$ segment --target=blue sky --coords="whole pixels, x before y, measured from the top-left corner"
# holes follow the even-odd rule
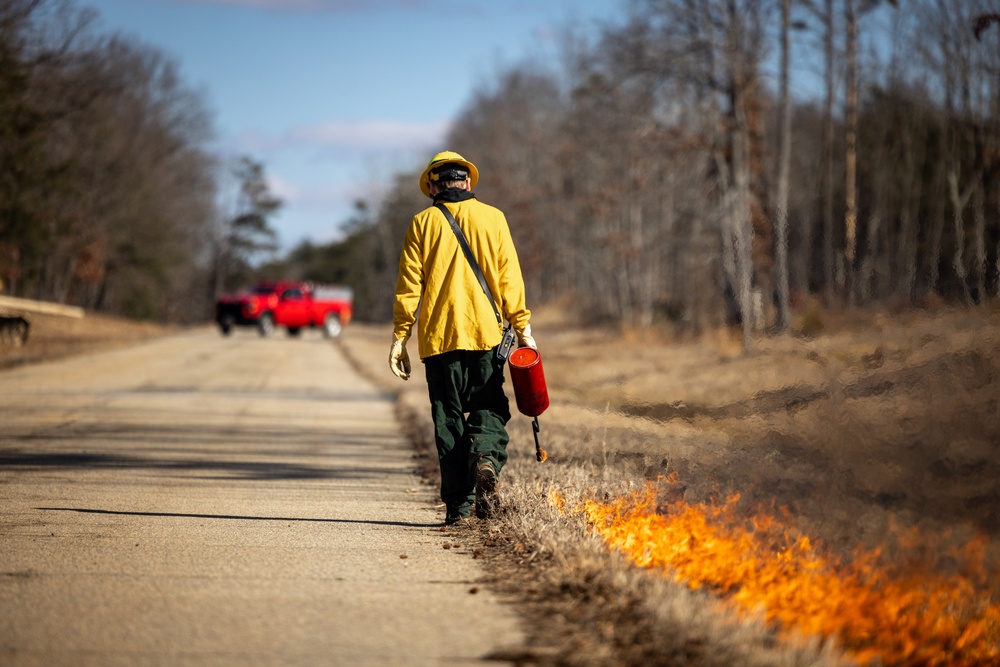
[[[567,28],[588,30],[625,12],[626,0],[474,0],[463,2],[440,0],[79,0],[98,12],[97,30],[102,33],[122,32],[164,52],[179,64],[182,78],[189,87],[202,92],[214,117],[220,155],[249,155],[263,162],[273,191],[286,202],[275,221],[283,251],[306,239],[322,243],[337,238],[339,225],[350,215],[353,201],[388,184],[393,173],[422,167],[434,152],[444,149],[443,136],[479,84],[489,84],[504,66],[530,58],[554,57],[560,33]]]

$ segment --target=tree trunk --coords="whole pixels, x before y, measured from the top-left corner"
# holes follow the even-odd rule
[[[879,292],[876,279],[877,272],[876,265],[879,259],[879,235],[881,231],[882,214],[879,206],[870,217],[867,229],[867,240],[864,258],[861,263],[860,276],[858,282],[861,303],[865,304],[878,297]]]
[[[972,209],[974,220],[974,235],[973,245],[975,264],[976,292],[975,301],[981,304],[987,295],[986,280],[986,269],[987,261],[985,239],[986,220],[984,195],[982,183],[978,180],[973,190]]]
[[[778,303],[778,315],[777,328],[783,333],[789,326],[788,226],[789,175],[791,156],[791,105],[789,89],[790,25],[791,0],[781,0],[781,22],[780,107],[780,130],[779,169],[777,181],[777,196],[776,207],[777,211],[775,261],[776,283]]]
[[[940,265],[942,257],[942,241],[945,224],[945,201],[943,197],[934,197],[935,204],[931,218],[930,247],[928,255],[929,260],[928,273],[928,287],[931,292],[937,291],[940,278]]]
[[[824,48],[826,93],[824,103],[823,128],[823,190],[822,201],[823,223],[823,255],[825,295],[828,303],[832,301],[835,293],[834,209],[833,204],[834,182],[834,129],[833,112],[835,93],[834,0],[826,0],[824,11]]]
[[[745,118],[739,93],[734,98],[736,105],[734,111],[735,126],[732,135],[732,161],[734,196],[731,220],[734,238],[738,296],[742,318],[745,351],[753,349],[754,336],[760,326],[757,310],[754,306],[753,295],[752,221],[749,205],[750,191],[747,146],[748,141]]]
[[[967,305],[972,305],[973,301],[968,282],[964,256],[965,244],[965,233],[963,217],[964,210],[973,192],[975,182],[966,188],[964,192],[959,193],[958,177],[954,170],[950,170],[948,174],[949,191],[950,199],[953,209],[955,237],[955,251],[953,257],[953,266],[956,272],[956,276],[960,283]]]
[[[857,54],[857,18],[854,6],[854,0],[844,0],[844,6],[846,26],[846,44],[847,74],[845,104],[846,131],[845,142],[845,236],[844,258],[845,262],[845,283],[844,287],[849,303],[853,298],[851,286],[856,248],[857,205],[856,196],[857,180],[857,133],[858,117],[857,113],[858,97]]]
[[[901,210],[901,226],[897,260],[898,280],[898,294],[912,304],[915,294],[915,283],[919,249],[917,221],[919,217],[923,180],[922,176],[926,152],[926,128],[915,135],[907,133],[906,167],[907,171],[903,204]]]

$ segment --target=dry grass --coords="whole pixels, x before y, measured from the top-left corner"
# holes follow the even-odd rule
[[[1000,495],[995,484],[1000,468],[999,382],[1000,312],[987,309],[898,316],[856,313],[849,322],[824,314],[823,333],[809,339],[790,336],[762,340],[749,355],[735,350],[732,332],[718,332],[696,341],[671,342],[667,335],[584,329],[555,314],[537,313],[532,324],[543,355],[552,405],[540,418],[542,443],[551,456],[546,463],[536,463],[529,419],[517,414],[511,422],[511,458],[501,480],[502,517],[464,529],[482,540],[495,585],[528,610],[531,632],[528,646],[501,657],[523,664],[594,665],[836,665],[848,660],[829,642],[814,637],[791,639],[753,617],[736,617],[724,602],[628,564],[588,533],[578,517],[561,515],[546,498],[550,489],[558,489],[571,505],[582,498],[615,497],[672,473],[680,480],[669,492],[689,502],[719,502],[739,492],[741,507],[783,507],[792,526],[831,553],[848,554],[861,546],[882,546],[887,559],[897,552],[885,543],[888,532],[916,525],[928,535],[951,534],[936,546],[983,531],[992,540],[988,552],[995,555],[1000,519]],[[356,326],[345,335],[343,346],[372,379],[400,392],[400,415],[421,445],[429,474],[435,474],[426,393],[418,361],[410,383],[400,383],[387,371],[389,328]]]
[[[988,536],[986,568],[999,563],[1000,495],[995,482],[1000,472],[1000,359],[1000,312],[985,309],[901,315],[854,313],[850,321],[823,313],[810,313],[811,339],[784,337],[761,340],[750,355],[738,351],[738,333],[724,331],[680,343],[661,331],[621,332],[581,327],[556,312],[537,312],[532,324],[544,358],[552,405],[540,418],[542,441],[551,458],[536,463],[529,419],[516,414],[511,423],[511,458],[501,481],[502,516],[456,529],[487,562],[492,584],[525,614],[528,642],[494,657],[522,665],[794,665],[833,666],[847,661],[832,642],[814,637],[791,637],[754,616],[737,615],[725,601],[630,564],[589,532],[579,515],[559,513],[547,497],[556,488],[571,506],[584,498],[613,498],[653,481],[674,498],[692,502],[719,502],[736,491],[742,508],[785,507],[790,525],[834,553],[847,554],[859,546],[881,545],[888,560],[900,554],[885,538],[893,531],[916,525],[928,536],[951,534],[923,547],[933,562],[936,551],[977,531]],[[398,393],[397,413],[413,440],[428,484],[438,484],[422,365],[414,358],[414,378],[400,383],[386,368],[391,328],[354,323],[338,342],[360,370],[382,387]],[[135,342],[166,332],[165,328],[88,315],[84,320],[34,316],[28,346],[0,349],[0,368]],[[668,487],[657,481],[669,473],[680,481]]]
[[[172,327],[151,323],[137,322],[90,313],[82,318],[76,318],[43,314],[25,314],[30,324],[27,342],[23,345],[13,345],[6,341],[0,345],[0,368],[7,368],[25,364],[38,362],[135,343],[176,330]]]

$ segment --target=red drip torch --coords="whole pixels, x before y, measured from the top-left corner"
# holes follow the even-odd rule
[[[540,354],[537,350],[529,347],[521,347],[510,354],[508,358],[511,374],[511,379],[518,409],[523,414],[533,418],[532,426],[536,449],[536,459],[540,462],[547,460],[547,453],[540,447],[538,434],[540,430],[538,417],[549,405],[549,401]]]

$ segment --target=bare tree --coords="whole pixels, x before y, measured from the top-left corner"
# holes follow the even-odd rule
[[[275,230],[270,226],[270,219],[282,205],[282,201],[271,193],[266,178],[263,164],[248,156],[239,157],[231,170],[236,182],[237,191],[231,214],[224,219],[215,240],[214,261],[211,286],[214,295],[239,287],[249,279],[255,262],[261,261],[263,253],[272,252],[277,249]]]
[[[500,206],[507,214],[529,293],[534,299],[543,299],[553,292],[565,293],[578,283],[582,273],[577,266],[586,259],[579,257],[580,244],[573,241],[575,221],[567,211],[568,202],[560,198],[563,183],[571,178],[564,175],[572,169],[564,152],[563,136],[560,124],[567,116],[565,93],[555,75],[532,64],[512,66],[499,74],[495,84],[478,88],[449,133],[447,144],[473,160],[484,176],[476,192],[485,201]]]
[[[208,175],[212,159],[201,146],[210,136],[210,124],[200,98],[184,86],[171,59],[134,41],[92,32],[94,13],[61,0],[11,0],[0,4],[0,272],[13,292],[138,317],[169,317],[182,285],[197,273],[202,231],[214,212],[214,179]]]
[[[842,0],[845,20],[845,52],[847,69],[845,103],[845,205],[844,278],[847,283],[848,299],[854,298],[851,292],[851,279],[856,250],[857,203],[857,159],[858,87],[857,38],[858,37],[856,0]]]
[[[835,252],[836,236],[834,208],[835,200],[835,159],[837,151],[835,145],[836,124],[834,116],[839,64],[836,42],[838,26],[834,0],[804,0],[804,4],[821,24],[821,34],[824,90],[822,120],[822,148],[819,155],[820,173],[820,190],[819,194],[822,225],[822,247],[823,283],[826,300],[830,303],[834,296],[838,271],[837,256]]]
[[[777,327],[781,331],[787,330],[790,321],[789,308],[788,230],[789,173],[791,162],[791,96],[789,88],[791,15],[791,0],[780,0],[781,27],[780,32],[779,107],[779,139],[776,207],[776,242],[775,253],[778,311]]]
[[[54,0],[10,0],[0,4],[0,282],[6,281],[8,290],[37,293],[39,263],[58,241],[57,213],[48,194],[65,191],[67,184],[61,173],[61,164],[48,152],[53,120],[45,99],[38,96],[39,69],[68,65],[67,53],[78,41],[78,35],[91,24],[92,14],[75,10],[71,3]]]
[[[996,40],[995,31],[989,31],[997,6],[992,0],[926,0],[919,4],[922,31],[918,48],[925,61],[927,70],[941,92],[941,103],[946,119],[946,128],[940,139],[946,186],[946,198],[951,207],[952,227],[951,264],[959,292],[966,303],[971,304],[983,298],[986,292],[987,251],[985,239],[987,233],[986,192],[991,180],[986,176],[996,168],[997,160],[989,146],[996,132],[996,100],[998,93],[996,49],[983,48],[983,38]],[[938,255],[944,251],[939,242],[934,250]]]
[[[914,301],[926,289],[975,303],[1000,277],[992,239],[1000,234],[1000,170],[995,107],[1000,79],[997,20],[984,18],[997,0],[911,0],[906,13],[874,0],[803,0],[820,40],[802,45],[803,62],[812,48],[822,66],[818,99],[797,99],[790,82],[790,21],[796,2],[780,0],[640,0],[624,23],[605,27],[596,41],[566,54],[567,70],[553,74],[525,64],[503,72],[495,83],[478,91],[455,125],[448,146],[470,154],[490,177],[479,187],[483,197],[508,211],[532,288],[546,300],[570,296],[586,316],[644,326],[663,316],[692,328],[740,320],[747,349],[766,321],[787,329],[802,289],[871,304],[882,299]],[[761,68],[772,42],[779,50],[781,72],[775,97],[762,83]],[[883,40],[886,23],[893,23],[892,60],[867,44]],[[772,9],[781,11],[781,29],[766,31]],[[776,321],[765,308],[776,295]],[[776,122],[764,123],[774,102]]]

